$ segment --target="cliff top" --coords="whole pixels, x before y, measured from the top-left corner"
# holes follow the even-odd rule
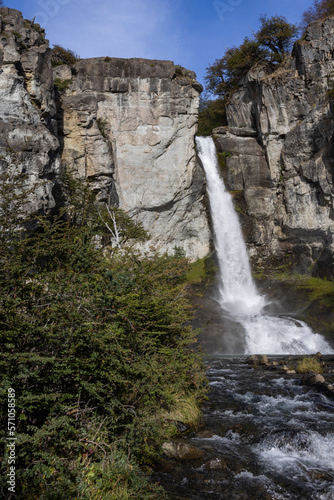
[[[75,68],[78,73],[95,71],[100,72],[103,66],[105,72],[115,77],[148,78],[173,78],[175,71],[175,64],[171,61],[154,60],[139,58],[129,58],[131,59],[110,57],[101,57],[81,59],[75,63]]]
[[[176,79],[180,85],[192,85],[199,93],[203,90],[202,86],[196,81],[196,74],[177,65],[172,61],[164,60],[137,58],[119,58],[106,56],[83,59],[79,59],[75,64],[75,71],[77,76],[82,79],[89,77],[105,77],[128,78],[143,78]],[[25,19],[20,11],[6,7],[0,7],[0,32],[7,32],[6,37],[10,34],[14,37],[18,38],[21,52],[27,49],[31,46],[44,44],[48,46],[48,40],[45,40],[45,30],[40,25]]]

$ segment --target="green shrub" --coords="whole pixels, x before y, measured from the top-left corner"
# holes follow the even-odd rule
[[[212,135],[212,130],[217,127],[227,125],[226,112],[226,101],[222,99],[211,100],[200,97],[200,101],[198,121],[198,130],[197,135],[202,136]]]
[[[69,49],[66,49],[59,45],[54,45],[51,51],[51,59],[52,65],[53,67],[65,64],[71,66],[75,64],[79,59],[79,56],[73,51]]]
[[[56,78],[54,81],[54,85],[58,91],[66,91],[73,81],[72,79],[67,79],[63,80],[59,78]]]
[[[8,468],[5,444],[7,435],[7,390],[14,387],[16,395],[16,462],[17,496],[22,499],[45,498],[161,498],[161,492],[147,482],[135,463],[151,463],[159,454],[161,443],[176,432],[175,419],[196,422],[199,417],[197,408],[205,393],[202,359],[191,347],[196,335],[188,325],[193,313],[187,298],[187,274],[189,267],[186,258],[140,255],[125,243],[135,236],[133,223],[128,222],[129,217],[118,209],[115,213],[115,221],[124,236],[123,244],[107,251],[96,247],[96,235],[110,237],[92,192],[74,179],[67,183],[68,208],[51,218],[43,216],[27,216],[27,201],[31,193],[25,189],[25,177],[18,171],[15,175],[11,166],[12,173],[2,174],[0,180],[0,389],[1,398],[0,429],[2,452],[0,488],[5,491]],[[23,230],[26,224],[35,230],[28,236]],[[130,451],[131,459],[124,458]]]
[[[42,27],[38,24],[33,22],[26,19],[24,21],[24,27],[27,29],[32,29],[41,35],[42,35],[43,39],[44,39],[45,32],[44,28],[40,28]]]

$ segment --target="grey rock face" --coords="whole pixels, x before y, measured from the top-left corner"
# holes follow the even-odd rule
[[[181,247],[192,260],[203,257],[209,252],[209,229],[202,200],[204,195],[204,175],[196,160],[194,145],[194,136],[197,129],[197,112],[201,87],[195,80],[195,73],[186,71],[178,76],[173,62],[155,60],[102,58],[79,60],[72,68],[65,65],[51,68],[51,54],[43,29],[24,19],[19,11],[2,7],[0,13],[0,154],[9,160],[9,148],[19,152],[19,166],[28,173],[30,186],[34,186],[36,181],[42,181],[31,200],[31,211],[51,211],[60,201],[58,182],[65,168],[80,177],[89,179],[101,200],[116,204],[142,223],[152,236],[145,248],[153,247],[161,252],[173,252],[174,247]],[[4,160],[1,169],[9,168]]]
[[[181,247],[192,260],[203,257],[209,252],[209,231],[202,199],[204,195],[204,176],[197,162],[194,147],[194,136],[197,129],[197,112],[199,96],[195,81],[175,78],[175,65],[169,61],[134,59],[95,58],[78,61],[72,69],[72,82],[61,99],[63,131],[62,162],[81,177],[87,177],[93,180],[101,200],[115,202],[137,220],[142,222],[152,236],[146,246],[147,251],[151,246],[162,252],[172,252],[175,246]]]
[[[251,71],[231,100],[227,112],[229,129],[215,131],[218,151],[232,153],[226,160],[225,176],[229,189],[241,192],[246,204],[243,221],[252,259],[259,264],[293,263],[299,271],[305,272],[309,270],[329,276],[333,275],[334,236],[333,205],[334,195],[333,182],[334,166],[333,143],[334,125],[333,102],[328,93],[334,68],[334,18],[313,23],[309,26],[304,40],[295,44],[293,56],[273,74],[266,75],[263,70]]]
[[[57,155],[59,147],[58,139],[55,134],[55,118],[56,110],[53,92],[52,74],[50,60],[50,50],[45,39],[44,31],[37,25],[33,25],[28,21],[23,20],[21,13],[13,9],[1,8],[0,13],[1,19],[0,50],[0,153],[3,159],[0,166],[2,170],[7,168],[8,162],[14,164],[13,151],[19,158],[19,168],[28,172],[30,184],[39,183],[35,195],[31,197],[31,211],[50,211],[56,204],[53,194],[55,183],[54,177],[59,173],[60,160]]]

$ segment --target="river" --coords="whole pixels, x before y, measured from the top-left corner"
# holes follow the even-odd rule
[[[219,173],[214,144],[211,138],[197,138],[197,146],[206,175],[216,254],[219,272],[217,286],[204,301],[204,317],[211,321],[204,331],[203,346],[206,353],[207,373],[209,384],[209,400],[203,409],[204,425],[202,430],[179,440],[194,446],[203,455],[198,458],[184,460],[169,458],[162,462],[154,476],[165,488],[170,499],[194,500],[213,499],[240,500],[257,499],[270,500],[287,499],[334,500],[334,398],[318,392],[316,386],[307,387],[301,383],[301,375],[282,373],[280,363],[293,361],[298,356],[321,352],[327,381],[334,384],[334,348],[321,336],[277,302],[259,292],[252,278],[246,247],[231,197],[225,188]],[[248,354],[270,354],[271,365],[255,369],[246,362]]]

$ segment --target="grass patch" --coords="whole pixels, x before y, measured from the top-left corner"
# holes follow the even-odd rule
[[[209,257],[205,257],[196,261],[190,265],[190,269],[186,276],[187,281],[191,284],[199,284],[203,283],[207,284],[212,282],[215,272],[214,265],[210,255]]]
[[[203,422],[202,412],[199,407],[199,403],[195,394],[186,395],[184,394],[175,394],[172,396],[173,402],[169,405],[169,409],[161,412],[157,416],[159,421],[166,423],[171,423],[181,422],[189,426],[193,430],[197,431],[201,426]]]
[[[316,300],[320,302],[323,306],[329,307],[334,306],[334,281],[321,278],[311,277],[305,277],[301,277],[301,282],[298,286],[299,289],[309,290],[309,299],[312,301]]]
[[[317,374],[323,373],[323,368],[317,359],[313,357],[305,357],[298,361],[297,367],[296,369],[297,373],[305,373],[310,372],[319,373]]]

